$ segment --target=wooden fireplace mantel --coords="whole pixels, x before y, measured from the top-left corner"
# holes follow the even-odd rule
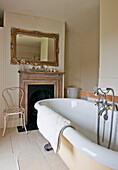
[[[25,93],[25,97],[23,103],[24,106],[26,111],[26,121],[27,119],[28,103],[28,85],[54,85],[54,98],[60,98],[62,97],[63,89],[63,78],[64,72],[45,72],[33,71],[27,70],[29,71],[19,71],[19,86],[23,89]]]

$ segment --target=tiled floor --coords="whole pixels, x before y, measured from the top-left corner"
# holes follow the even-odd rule
[[[30,131],[26,136],[25,132],[18,133],[16,128],[10,128],[9,130],[8,128],[4,137],[1,137],[2,131],[2,129],[0,129],[0,170],[68,170],[67,166],[64,163],[61,159],[58,154],[56,154],[52,151],[48,152],[44,150],[44,146],[47,142],[45,138],[36,130],[37,131]]]

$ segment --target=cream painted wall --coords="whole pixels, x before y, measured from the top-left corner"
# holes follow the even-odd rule
[[[115,94],[118,95],[118,18],[118,0],[101,0],[100,3],[100,61],[99,80],[99,87],[111,87],[115,90]]]
[[[81,87],[83,90],[92,91],[93,91],[94,87],[98,85],[98,81],[99,65],[99,29],[98,22],[94,27],[89,30],[85,31],[87,32],[82,33],[81,40]]]
[[[65,87],[70,86],[82,87],[81,86],[81,79],[80,81],[81,72],[80,74],[81,68],[80,70],[81,64],[81,60],[80,62],[81,56],[81,34],[78,32],[68,31],[67,29],[66,34],[66,49],[65,66]]]
[[[5,39],[4,28],[0,28],[0,126],[2,123],[3,119],[2,118],[2,114],[1,114],[4,107],[4,103],[2,97],[2,90],[4,89],[5,83],[5,47],[4,49],[5,43]]]
[[[11,27],[15,27],[24,29],[35,30],[43,32],[54,33],[58,33],[59,35],[59,67],[56,68],[60,71],[64,71],[64,66],[65,40],[65,22],[58,21],[54,20],[37,17],[32,16],[28,15],[19,14],[10,12],[9,11],[5,11],[4,14],[4,28],[1,28],[0,31],[0,81],[1,79],[0,86],[0,96],[2,91],[2,90],[7,87],[14,86],[19,86],[19,76],[18,71],[19,67],[16,65],[10,64],[10,60],[11,54],[10,55],[11,33]],[[3,107],[3,103],[0,101],[0,112],[2,112]],[[2,123],[2,118],[0,115],[0,127],[3,126]],[[0,99],[1,100],[2,100],[1,98]]]
[[[93,91],[94,86],[97,86],[98,82],[99,62],[98,63],[99,51],[99,29],[98,22],[96,22],[96,24],[91,29],[81,33],[79,32],[67,31],[66,36],[66,49],[65,68],[65,87],[70,86],[75,86],[84,90]]]

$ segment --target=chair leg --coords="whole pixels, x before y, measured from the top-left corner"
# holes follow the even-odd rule
[[[22,129],[24,126],[23,115],[23,113],[21,113],[21,119]]]
[[[23,126],[25,129],[27,135],[27,130],[25,122],[25,117],[24,113],[22,114],[23,120]]]
[[[21,123],[23,129],[23,117],[21,113],[20,117],[21,115],[20,119],[21,117]]]
[[[4,136],[6,129],[6,116],[4,114],[4,126],[2,136]]]

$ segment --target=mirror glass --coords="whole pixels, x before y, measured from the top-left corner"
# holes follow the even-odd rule
[[[11,41],[12,39],[11,46],[11,62],[14,64],[20,64],[25,63],[23,64],[41,65],[49,65],[58,66],[58,51],[59,53],[58,46],[59,34],[48,33],[44,33],[35,31],[31,31],[23,30],[15,28],[12,28],[11,33]]]

